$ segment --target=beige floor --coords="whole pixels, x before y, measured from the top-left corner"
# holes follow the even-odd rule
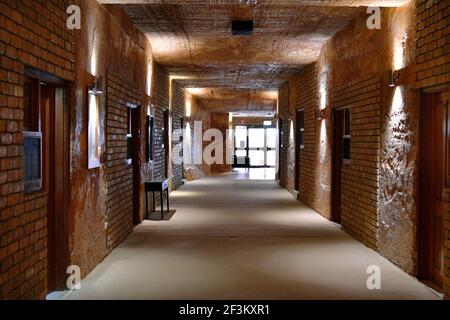
[[[189,183],[171,194],[172,205],[177,211],[170,221],[147,221],[138,226],[131,236],[115,250],[82,281],[82,289],[69,295],[69,299],[438,299],[439,297],[421,283],[343,232],[335,225],[295,200],[288,192],[278,187],[274,181],[254,181],[242,179],[242,172],[223,176],[211,177]],[[367,290],[367,267],[371,265],[378,265],[381,269],[381,290]]]

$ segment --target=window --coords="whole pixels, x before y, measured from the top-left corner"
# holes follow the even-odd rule
[[[154,160],[153,152],[154,136],[154,118],[151,116],[147,116],[147,161],[150,162]]]
[[[24,81],[24,106],[23,110],[24,122],[23,142],[24,150],[24,192],[31,192],[36,191],[42,188],[42,142],[41,119],[41,111],[39,98],[40,94],[40,85],[39,80],[26,77]]]
[[[298,111],[298,120],[297,118],[298,128],[299,132],[298,133],[299,145],[300,149],[304,149],[304,111],[302,110],[300,111]]]
[[[345,162],[349,163],[351,159],[351,135],[350,124],[351,126],[350,117],[350,110],[345,108],[344,113],[344,124],[343,147],[343,159],[345,164]]]
[[[263,125],[266,126],[272,126],[272,121],[268,120],[264,120],[266,121],[263,121]]]
[[[127,163],[130,164],[132,163],[132,106],[128,104],[127,109],[127,155]]]

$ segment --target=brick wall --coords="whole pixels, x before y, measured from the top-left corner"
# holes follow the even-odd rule
[[[446,83],[450,82],[450,0],[435,1],[425,0],[416,0],[417,13],[416,22],[416,65],[417,87],[422,88]]]
[[[23,77],[25,64],[55,75],[66,80],[74,80],[73,48],[74,34],[66,28],[66,11],[69,1],[62,0],[58,1],[38,0],[34,1],[0,1],[0,176],[0,299],[33,298],[43,298],[46,292],[47,262],[47,249],[46,245],[47,231],[47,195],[45,191],[24,195],[23,190],[23,137],[22,133],[23,123]]]
[[[294,187],[294,183],[293,176],[295,175],[294,170],[295,170],[292,159],[290,158],[294,145],[294,140],[289,138],[290,134],[290,126],[291,124],[289,112],[289,83],[285,83],[279,90],[278,94],[279,96],[279,116],[283,121],[283,146],[280,150],[279,163],[279,174],[280,185],[290,191],[292,191]]]
[[[300,159],[297,159],[300,166],[299,189],[299,198],[302,202],[311,207],[315,207],[315,178],[314,173],[316,169],[316,145],[315,141],[316,137],[316,125],[317,95],[317,80],[316,65],[312,64],[300,72],[296,79],[297,110],[304,109],[304,148],[300,152]]]
[[[356,81],[334,89],[332,93],[332,104],[334,108],[350,107],[351,164],[343,164],[341,182],[342,193],[341,210],[341,221],[343,229],[369,247],[375,250],[377,249],[377,238],[378,218],[377,214],[378,202],[378,180],[379,162],[381,88],[378,76],[362,81]]]
[[[165,69],[159,64],[155,63],[154,76],[155,79],[153,97],[152,101],[155,107],[153,108],[152,112],[154,112],[154,123],[155,127],[154,138],[154,153],[153,176],[156,179],[165,178],[165,155],[162,146],[164,144],[163,129],[163,114],[164,110],[169,110],[169,92],[170,82],[169,75]]]
[[[178,131],[183,129],[181,126],[184,115],[184,105],[185,101],[184,96],[184,88],[177,82],[173,80],[172,99],[172,131]],[[172,185],[173,189],[179,188],[183,183],[183,164],[178,164],[172,163],[172,172],[173,178]],[[182,157],[182,143],[178,140],[173,140],[172,145],[173,152],[177,152],[179,157]]]
[[[106,206],[106,216],[107,250],[110,252],[122,242],[131,233],[133,224],[133,167],[127,163],[127,103],[132,103],[137,105],[141,105],[139,91],[130,84],[111,73],[108,73],[107,84],[106,131],[106,185],[107,189]]]

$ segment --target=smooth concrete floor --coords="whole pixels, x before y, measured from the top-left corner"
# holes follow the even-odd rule
[[[295,200],[287,191],[280,188],[275,181],[243,179],[242,172],[225,175],[210,177],[188,183],[171,194],[171,207],[177,211],[169,221],[146,221],[139,225],[126,241],[117,248],[82,281],[82,288],[64,297],[71,299],[441,299],[424,285],[379,255],[345,233],[336,225]],[[367,266],[376,265],[381,268],[381,290],[368,290],[366,283],[368,277]]]

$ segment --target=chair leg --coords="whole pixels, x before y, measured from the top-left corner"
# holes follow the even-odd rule
[[[147,220],[149,216],[148,211],[148,194],[149,193],[145,192],[145,199],[146,207],[145,205],[146,213],[146,218]]]
[[[155,194],[156,193],[152,192],[152,213],[155,212],[156,208],[155,198]]]
[[[170,211],[169,206],[169,189],[166,189],[166,194],[167,200],[166,198],[167,204],[167,211]]]
[[[163,217],[163,213],[164,207],[163,209],[164,204],[164,200],[163,196],[164,194],[162,190],[160,193],[161,212],[161,220],[163,220],[164,216]]]

